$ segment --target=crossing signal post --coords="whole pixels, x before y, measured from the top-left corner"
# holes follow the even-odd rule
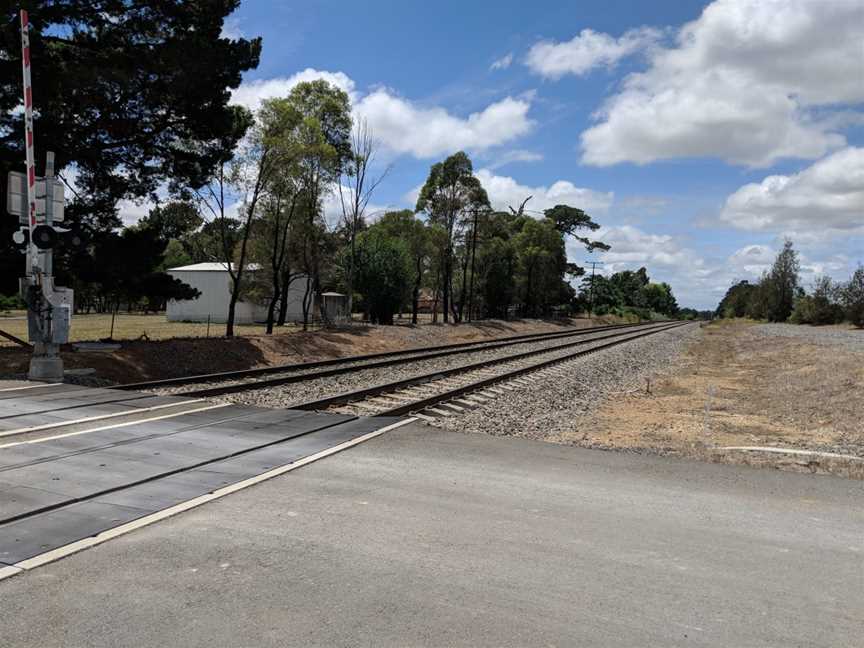
[[[73,295],[71,289],[55,287],[53,277],[53,247],[67,230],[59,230],[55,225],[62,222],[65,198],[63,185],[54,176],[54,155],[49,151],[46,157],[45,174],[43,178],[36,178],[33,121],[33,99],[30,68],[29,25],[27,12],[22,10],[20,14],[24,103],[26,174],[11,172],[8,178],[7,211],[18,218],[22,226],[12,239],[26,250],[26,272],[20,283],[22,296],[27,305],[28,333],[33,349],[28,375],[31,380],[63,381],[63,364],[59,352],[60,345],[68,341]]]

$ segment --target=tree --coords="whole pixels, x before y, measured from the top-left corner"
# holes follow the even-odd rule
[[[716,309],[716,315],[720,317],[729,318],[741,318],[748,315],[748,308],[752,298],[752,294],[756,287],[755,285],[751,284],[746,280],[742,280],[729,288]]]
[[[369,228],[369,231],[380,231],[384,236],[404,242],[413,275],[413,283],[411,291],[412,311],[412,324],[418,324],[418,313],[419,297],[424,277],[427,271],[427,263],[432,252],[431,248],[429,232],[423,222],[419,220],[411,210],[399,210],[385,213],[382,218]]]
[[[446,243],[443,251],[441,281],[443,299],[444,321],[449,321],[450,310],[453,309],[454,321],[459,322],[460,314],[452,300],[454,269],[454,247],[456,235],[465,218],[475,210],[479,210],[490,207],[488,197],[480,182],[473,174],[473,168],[470,160],[464,152],[460,151],[441,162],[434,164],[424,185],[421,189],[416,206],[415,212],[425,212],[432,223],[440,224],[446,232]]]
[[[672,317],[676,316],[678,312],[678,306],[670,285],[667,283],[663,282],[661,283],[649,283],[641,289],[641,300],[643,307],[648,309],[653,312]]]
[[[512,242],[499,237],[494,237],[481,246],[480,250],[479,273],[481,278],[479,292],[482,296],[484,310],[488,316],[502,318],[506,318],[510,307],[514,300],[515,294],[515,277],[517,265],[517,252]]]
[[[853,325],[859,328],[864,328],[864,266],[859,265],[853,274],[850,280],[842,289],[842,299],[845,309],[845,315]]]
[[[197,209],[193,203],[184,201],[172,201],[163,206],[156,206],[143,218],[137,223],[137,227],[150,229],[157,233],[159,237],[166,241],[183,239],[199,228],[204,222]]]
[[[625,270],[614,274],[610,277],[610,281],[616,288],[621,297],[623,305],[632,307],[641,308],[646,307],[645,298],[645,290],[650,282],[646,268],[642,267],[635,271]]]
[[[240,0],[212,0],[203,3],[180,0],[142,0],[131,2],[28,0],[35,106],[35,145],[37,152],[56,151],[56,170],[74,173],[77,192],[67,211],[67,221],[101,231],[119,225],[115,207],[118,199],[148,197],[166,180],[177,185],[202,186],[227,150],[232,150],[243,133],[235,130],[234,108],[229,106],[230,89],[239,87],[244,72],[257,67],[261,46],[260,39],[231,39],[220,36],[225,18],[237,8]],[[21,103],[21,56],[18,24],[8,3],[0,33],[0,175],[23,166],[23,112],[16,109]],[[7,291],[20,274],[20,257],[9,250],[9,235],[16,224],[4,218],[0,233],[3,284],[0,291]],[[6,204],[5,181],[0,186],[0,204]]]
[[[787,239],[783,246],[766,278],[764,280],[765,314],[770,321],[777,322],[782,322],[787,320],[793,309],[795,296],[799,283],[798,275],[800,267],[797,254],[793,247],[792,241]]]
[[[285,117],[276,100],[266,100],[259,110],[247,137],[233,159],[219,164],[210,182],[196,193],[202,205],[212,216],[221,246],[221,258],[231,279],[231,290],[226,321],[226,337],[233,337],[236,306],[243,289],[243,280],[247,267],[248,244],[260,200],[266,196],[286,155],[284,143],[286,131]],[[240,194],[239,218],[234,218],[228,212],[228,202],[232,197],[232,190]],[[248,115],[238,114],[238,126],[249,119]],[[231,247],[235,240],[235,228],[239,234],[239,242],[235,248]]]
[[[357,288],[364,295],[365,306],[371,323],[393,325],[393,316],[402,303],[410,282],[410,260],[408,251],[404,242],[389,236],[382,230],[370,229],[358,238],[356,267],[357,271]]]
[[[592,220],[590,216],[580,209],[566,205],[558,205],[544,211],[544,216],[552,221],[556,229],[564,235],[569,235],[585,245],[587,251],[592,252],[597,249],[608,251],[612,247],[602,242],[591,240],[578,234],[580,230],[586,229],[590,231],[597,231],[601,226]]]
[[[288,104],[301,116],[294,136],[299,148],[297,161],[299,176],[304,196],[306,221],[300,231],[304,237],[302,252],[303,268],[309,278],[308,287],[303,301],[304,331],[308,326],[309,315],[313,305],[314,295],[320,293],[321,279],[321,260],[322,238],[326,230],[321,209],[321,198],[339,179],[347,160],[351,158],[352,152],[350,135],[352,126],[349,97],[345,92],[322,79],[309,82],[301,82],[294,87],[287,98]],[[280,312],[280,324],[284,323]],[[287,282],[283,290],[287,293]]]
[[[356,238],[365,221],[365,213],[373,193],[389,172],[389,168],[376,178],[369,175],[370,167],[374,162],[377,146],[366,121],[362,120],[357,126],[351,136],[351,152],[342,169],[344,179],[338,183],[338,191],[342,210],[343,224],[348,233],[350,252],[347,273],[348,314],[353,313],[353,300],[355,268],[353,264],[356,256]]]
[[[551,219],[535,220],[526,218],[521,232],[514,238],[514,245],[517,253],[519,274],[517,284],[527,316],[538,316],[546,314],[551,307],[567,300],[562,300],[563,279],[568,267],[564,242],[560,232],[555,227]]]

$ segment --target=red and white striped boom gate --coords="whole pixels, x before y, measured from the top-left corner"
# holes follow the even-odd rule
[[[39,253],[34,241],[34,230],[36,226],[36,185],[33,110],[33,100],[31,76],[31,59],[29,37],[29,19],[27,10],[20,10],[20,17],[22,48],[22,58],[25,122],[25,137],[27,180],[28,221],[29,231],[29,253],[28,262],[38,270],[41,270]],[[28,267],[28,275],[33,272],[33,268]]]

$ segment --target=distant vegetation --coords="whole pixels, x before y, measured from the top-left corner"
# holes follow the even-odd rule
[[[864,267],[859,266],[848,282],[837,282],[826,276],[817,277],[809,293],[800,284],[800,263],[792,242],[787,240],[771,267],[755,284],[745,280],[731,286],[715,311],[718,317],[744,317],[775,322],[786,322],[821,325],[839,323],[846,320],[858,327],[864,327]]]

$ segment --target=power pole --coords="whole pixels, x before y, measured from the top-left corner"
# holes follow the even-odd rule
[[[597,261],[586,261],[586,263],[590,263],[592,267],[591,279],[589,293],[589,309],[588,313],[589,317],[589,321],[591,320],[593,311],[594,295],[595,271],[597,265],[603,265],[603,262]]]

